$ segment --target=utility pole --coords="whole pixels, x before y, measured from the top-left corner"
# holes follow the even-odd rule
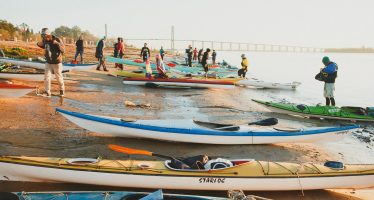
[[[105,24],[105,35],[107,38],[107,24]]]
[[[174,47],[175,49],[174,42],[175,38],[174,37],[174,26],[172,26],[171,29],[171,50],[173,54],[174,52]]]

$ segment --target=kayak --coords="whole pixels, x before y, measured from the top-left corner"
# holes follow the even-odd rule
[[[270,110],[274,112],[279,113],[293,115],[297,115],[309,117],[314,117],[332,119],[354,121],[359,121],[374,122],[374,112],[370,111],[370,108],[351,107],[347,106],[343,107],[327,106],[323,106],[319,105],[315,106],[310,106],[302,104],[294,104],[278,103],[256,100],[252,100],[265,106]]]
[[[119,118],[104,116],[79,113],[56,108],[56,111],[72,122],[81,127],[90,131],[120,137],[131,137],[192,143],[217,144],[269,144],[278,143],[301,142],[311,142],[335,137],[337,133],[342,133],[359,128],[355,125],[339,127],[327,127],[305,128],[296,129],[286,128],[253,126],[245,125],[221,124],[186,119],[178,120],[173,119],[161,120],[144,120],[130,121]]]
[[[239,86],[250,86],[258,88],[271,89],[288,89],[293,90],[297,88],[297,87],[302,84],[300,82],[284,83],[278,83],[263,81],[256,79],[253,78],[249,79],[244,79],[237,82],[235,84]]]
[[[22,200],[127,200],[125,199],[132,200],[137,200],[143,198],[150,200],[150,199],[157,200],[165,199],[182,200],[228,200],[228,198],[201,196],[192,195],[174,194],[163,193],[162,190],[158,190],[152,193],[144,192],[122,191],[68,191],[46,192],[22,192],[6,193],[7,197],[13,196],[17,199]],[[1,193],[0,198],[1,200]]]
[[[21,97],[29,93],[35,89],[36,88],[22,85],[3,83],[0,83],[0,98],[16,98]]]
[[[37,69],[41,69],[44,70],[45,68],[45,63],[43,62],[32,61],[17,59],[12,58],[8,58],[0,57],[0,62],[10,63],[14,65],[23,66]],[[63,70],[66,71],[85,71],[97,66],[97,63],[77,64],[63,63]]]
[[[61,183],[73,183],[136,188],[156,188],[184,190],[225,190],[272,191],[329,189],[344,188],[356,189],[374,187],[374,164],[346,164],[332,165],[328,162],[323,165],[311,163],[305,163],[299,164],[282,162],[256,161],[252,159],[246,159],[230,160],[232,165],[217,169],[180,169],[174,166],[172,160],[160,161],[136,160],[112,160],[85,158],[62,158],[40,157],[10,156],[0,156],[0,181],[50,182]]]
[[[121,70],[117,70],[119,71],[115,71],[113,74],[116,76],[126,77],[131,78],[143,78],[145,77],[145,73],[142,71],[131,71]]]
[[[0,74],[0,78],[3,79],[20,80],[37,81],[43,81],[44,79],[44,72],[21,72],[23,71],[17,72],[9,72],[1,71]]]
[[[152,79],[146,78],[123,78],[123,83],[127,85],[134,85],[145,86],[160,87],[167,86],[189,88],[207,88],[228,89],[232,89],[235,87],[234,86],[233,82],[216,80],[198,80],[194,79],[174,78],[164,79],[150,78]]]

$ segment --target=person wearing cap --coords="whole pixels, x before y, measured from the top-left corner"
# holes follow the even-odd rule
[[[82,64],[83,62],[83,57],[84,49],[84,45],[83,36],[82,35],[78,37],[80,38],[76,41],[76,51],[74,59],[75,62],[77,59],[78,55],[80,55],[80,59]]]
[[[335,90],[335,80],[337,77],[337,73],[338,67],[336,63],[331,61],[330,61],[329,57],[325,56],[324,58],[323,56],[322,63],[326,66],[320,70],[323,76],[324,86],[324,96],[326,100],[326,106],[330,106],[330,102],[332,106],[335,106],[334,92]]]
[[[60,92],[60,96],[64,96],[65,90],[64,82],[62,72],[63,67],[62,64],[62,56],[65,50],[65,46],[61,39],[51,34],[48,28],[43,28],[41,32],[42,41],[37,43],[37,46],[44,49],[44,53],[46,61],[45,68],[45,80],[44,78],[45,91],[40,95],[47,97],[51,97],[51,77],[52,71],[54,74],[59,86]]]
[[[238,76],[241,77],[245,78],[246,74],[248,70],[248,60],[245,55],[246,54],[242,54],[241,56],[242,60],[241,64],[242,68],[238,70]]]
[[[211,49],[207,48],[202,57],[201,64],[204,69],[205,73],[205,77],[207,77],[208,69],[209,69],[207,63],[209,58],[210,50]]]
[[[150,53],[150,49],[147,47],[147,43],[144,43],[143,49],[142,47],[140,54],[140,57],[143,58],[143,62],[146,62],[147,58],[150,58],[151,54]]]
[[[192,60],[193,52],[192,47],[190,44],[187,50],[186,48],[187,60],[187,65],[190,67],[192,67]]]
[[[108,71],[105,64],[105,56],[104,58],[103,50],[105,46],[106,36],[104,36],[97,44],[96,48],[95,57],[98,59],[99,63],[96,69],[96,70],[100,71],[101,66],[103,66],[103,69],[104,71]]]

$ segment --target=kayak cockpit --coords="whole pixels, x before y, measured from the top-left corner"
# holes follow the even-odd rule
[[[248,159],[232,160],[228,160],[219,158],[217,159],[210,160],[214,162],[210,162],[206,163],[211,165],[207,168],[196,169],[190,168],[179,168],[178,166],[174,166],[172,160],[166,160],[164,163],[166,168],[167,168],[174,171],[193,172],[205,172],[218,170],[222,170],[231,168],[239,166],[245,164],[255,161],[254,159]],[[231,163],[230,164],[226,162],[228,161]]]
[[[205,128],[214,129],[212,130],[227,131],[239,131],[241,127],[233,124],[225,124],[209,122],[206,122],[194,120],[192,121],[199,126],[201,126]]]

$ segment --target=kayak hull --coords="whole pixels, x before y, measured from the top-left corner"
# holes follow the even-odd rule
[[[213,144],[264,144],[302,142],[312,142],[320,140],[325,140],[333,138],[339,133],[344,133],[357,128],[359,126],[336,127],[328,127],[307,129],[296,132],[278,131],[272,128],[267,128],[244,126],[240,126],[239,131],[220,131],[199,126],[191,120],[141,120],[134,122],[124,122],[119,118],[91,115],[73,112],[60,109],[55,110],[72,122],[81,127],[90,131],[117,137],[124,137],[143,138],[179,142]]]
[[[123,191],[59,191],[55,192],[15,192],[11,194],[17,195],[20,199],[45,200],[105,200],[115,200],[134,199],[138,199],[146,197],[150,199],[153,197],[152,195],[156,195],[157,191],[154,193],[141,192]],[[189,195],[177,194],[170,194],[161,192],[160,197],[162,196],[167,199],[172,199],[177,200],[179,199],[184,200],[188,199],[195,200],[228,200],[227,198],[204,196]],[[159,196],[155,196],[156,199]],[[151,196],[146,195],[151,195]]]
[[[252,100],[264,106],[272,112],[277,113],[297,116],[308,117],[321,118],[339,120],[351,121],[370,122],[374,122],[374,117],[368,116],[357,118],[358,117],[341,116],[335,115],[337,116],[330,115],[320,114],[309,112],[297,112],[292,110],[282,109],[283,108],[272,106],[274,105],[276,105],[271,102],[268,102],[256,100]],[[341,108],[335,107],[330,108],[333,109],[339,109]]]
[[[287,83],[277,83],[262,81],[255,79],[245,79],[237,82],[235,84],[239,86],[248,86],[260,88],[269,89],[279,89],[290,90],[294,90],[302,83],[297,82]]]
[[[0,62],[4,62],[14,64],[12,65],[17,65],[27,67],[44,70],[45,68],[45,63],[40,62],[36,62],[32,61],[24,60],[9,58],[1,58],[0,56]],[[75,64],[63,63],[63,70],[66,71],[86,71],[90,69],[91,69],[97,65],[97,63],[83,64]]]
[[[0,160],[0,180],[11,181],[44,182],[62,182],[137,188],[156,188],[186,190],[240,190],[263,191],[300,190],[330,189],[343,188],[365,188],[374,186],[374,176],[373,165],[356,165],[359,170],[355,170],[355,165],[346,167],[350,169],[350,172],[332,170],[320,165],[313,164],[308,166],[314,168],[323,174],[316,172],[309,174],[303,174],[303,168],[296,174],[281,172],[284,168],[279,168],[279,165],[294,170],[302,165],[285,163],[278,163],[259,161],[254,161],[228,169],[199,172],[173,171],[162,166],[162,161],[139,161],[133,160],[125,161],[103,160],[96,164],[80,166],[66,164],[65,159],[59,158],[51,158],[55,164],[49,164],[37,161],[45,158],[20,157],[20,160],[3,157]],[[261,170],[260,165],[264,167],[268,165],[275,168],[268,171],[269,174]],[[149,166],[149,168],[141,168],[138,166]],[[251,174],[254,170],[256,173]]]
[[[8,84],[0,83],[0,98],[16,98],[21,97],[29,93],[35,89],[36,88],[20,85],[12,84]]]
[[[0,72],[0,78],[2,79],[19,80],[37,81],[44,81],[44,74],[42,73],[8,73]]]
[[[158,79],[136,78],[124,78],[123,80],[123,84],[130,85],[146,86],[147,84],[151,84],[157,86],[173,86],[182,87],[199,88],[208,89],[206,88],[221,89],[233,89],[235,85],[231,82],[227,81],[205,80],[183,79]]]

